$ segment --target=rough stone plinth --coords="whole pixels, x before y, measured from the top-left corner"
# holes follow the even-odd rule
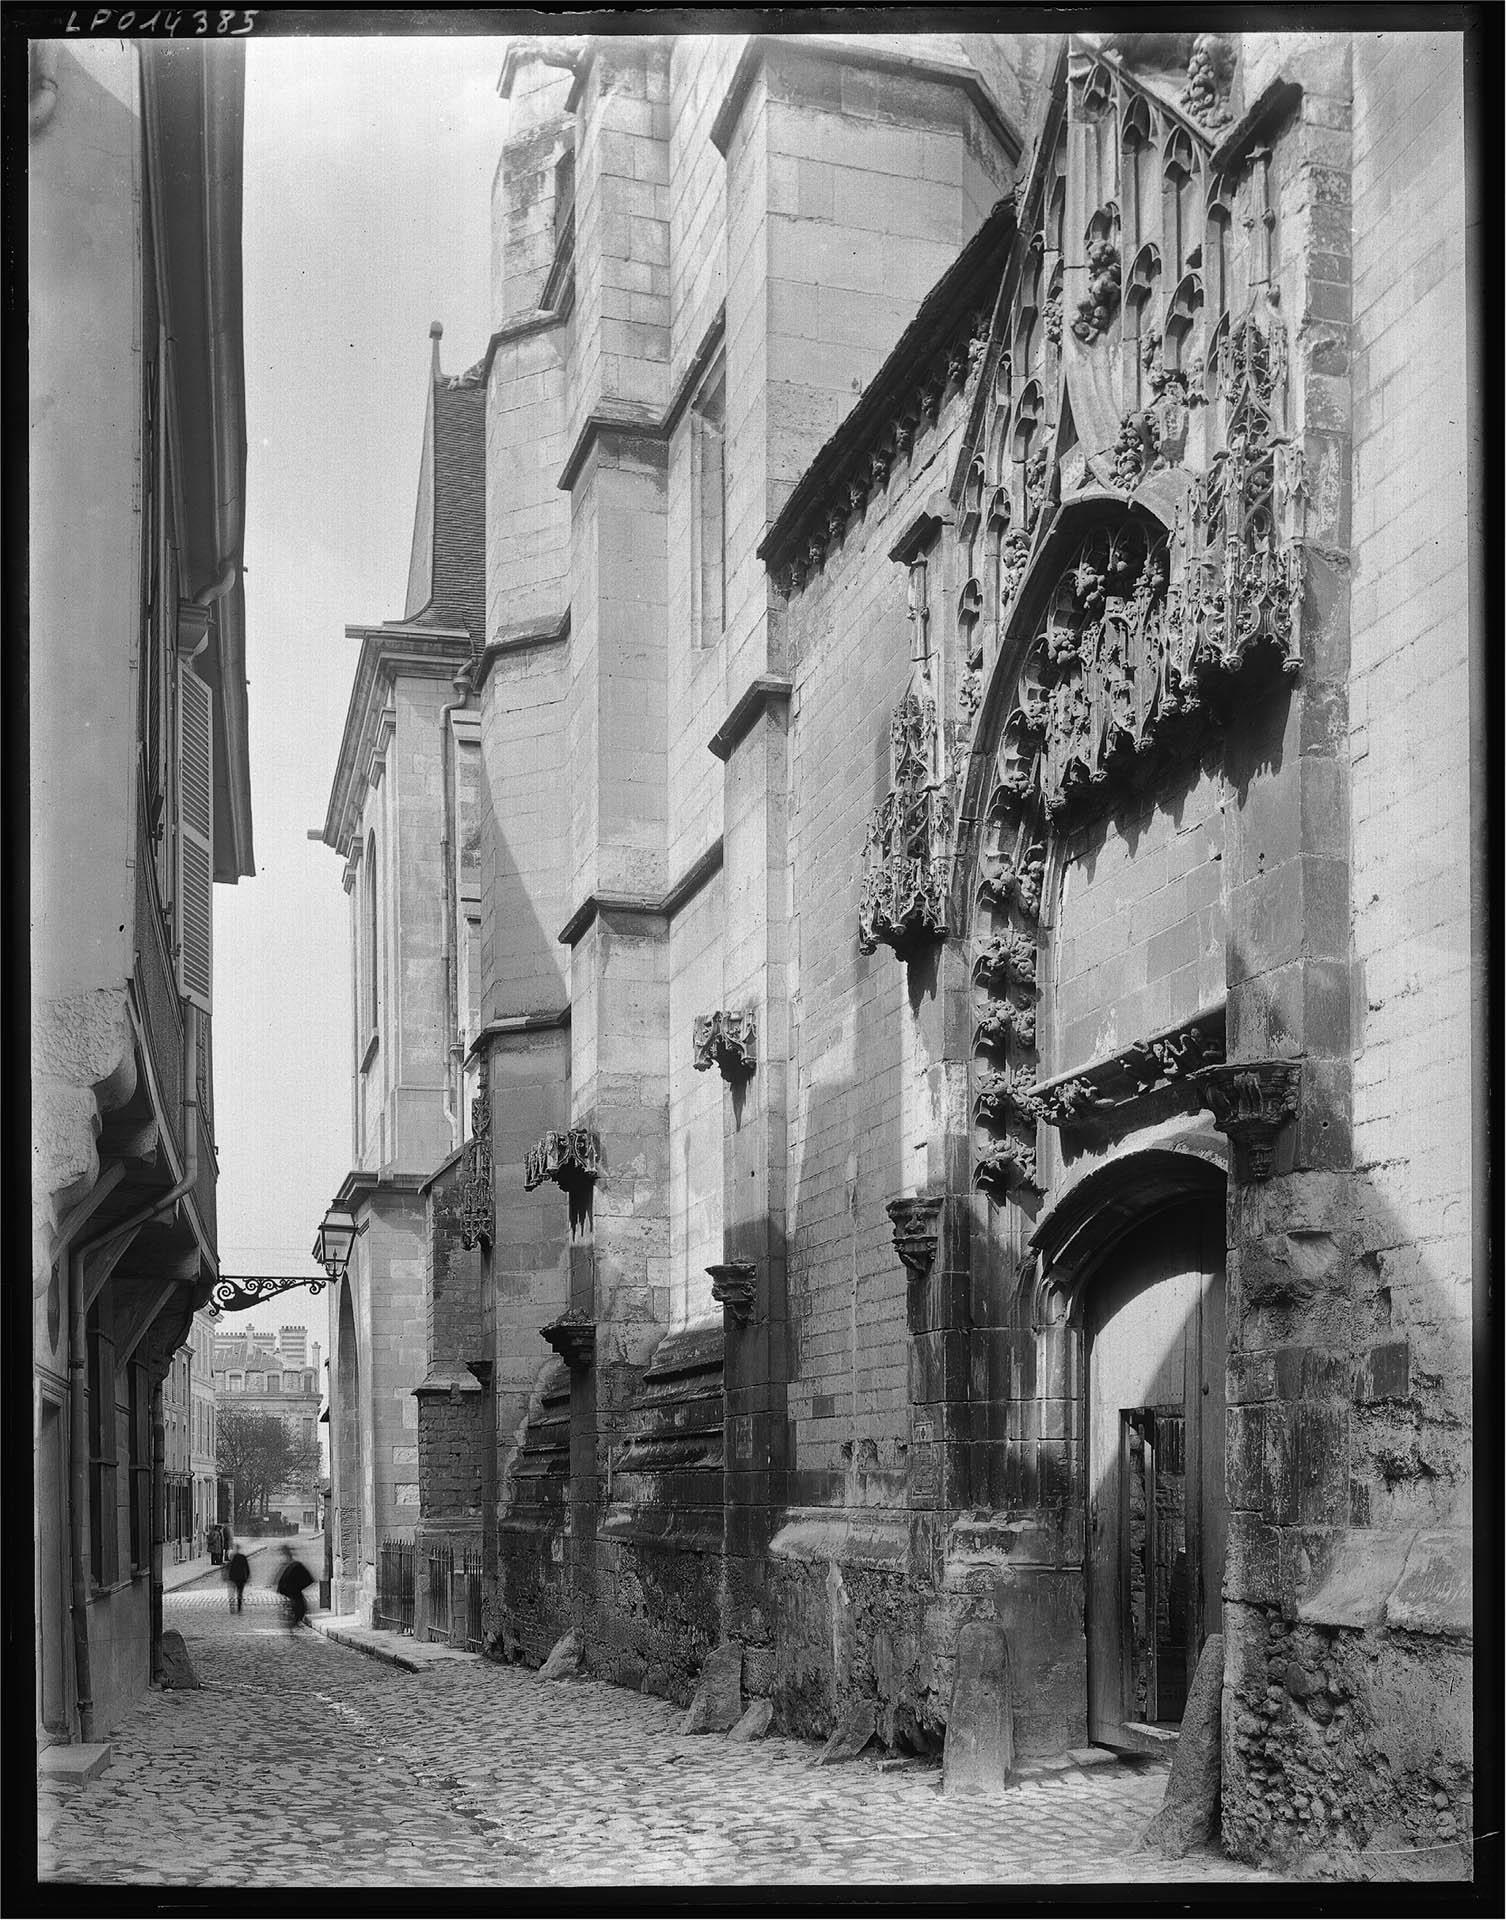
[[[945,1792],[1000,1789],[1009,1786],[1013,1772],[1013,1727],[1007,1643],[1003,1628],[996,1621],[982,1620],[965,1623],[958,1636],[956,1670],[943,1754],[943,1788]]]
[[[107,1743],[75,1743],[67,1746],[54,1746],[43,1750],[39,1755],[38,1766],[40,1774],[68,1785],[77,1785],[97,1777],[107,1769],[112,1759],[112,1746]]]
[[[161,1660],[161,1686],[169,1690],[198,1690],[201,1684],[189,1658],[182,1634],[175,1630],[163,1631],[160,1642]]]
[[[851,1706],[825,1744],[817,1758],[816,1765],[829,1765],[843,1763],[857,1758],[875,1737],[876,1727],[875,1709],[871,1702],[858,1702]]]
[[[734,1726],[729,1730],[728,1739],[735,1741],[752,1741],[763,1737],[767,1732],[772,1721],[773,1711],[772,1702],[766,1698],[755,1698]]]
[[[1162,1808],[1148,1826],[1140,1842],[1140,1848],[1180,1859],[1192,1848],[1213,1841],[1219,1833],[1221,1769],[1220,1750],[1221,1703],[1224,1669],[1224,1636],[1212,1634],[1204,1644],[1188,1696]]]
[[[688,1734],[726,1732],[735,1726],[743,1714],[742,1679],[743,1650],[738,1642],[726,1642],[714,1648],[703,1666],[694,1698],[682,1724],[681,1731]]]
[[[544,1664],[539,1670],[539,1678],[543,1680],[558,1680],[576,1677],[585,1650],[578,1630],[572,1629],[556,1642]]]

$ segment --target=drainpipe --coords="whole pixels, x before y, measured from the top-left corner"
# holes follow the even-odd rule
[[[196,1185],[198,1176],[197,1103],[197,1066],[198,1008],[188,1007],[185,1025],[185,1066],[194,1068],[185,1074],[185,1174],[165,1194],[153,1198],[124,1221],[104,1227],[68,1248],[70,1477],[69,1539],[71,1571],[71,1605],[75,1660],[75,1688],[81,1744],[93,1742],[94,1722],[88,1616],[90,1593],[86,1556],[89,1525],[89,1442],[86,1398],[85,1259],[118,1240],[130,1240],[140,1228],[171,1208]],[[160,1596],[160,1563],[154,1566],[154,1592]],[[153,1658],[159,1657],[154,1640]]]
[[[150,1650],[149,1675],[152,1682],[160,1682],[162,1672],[163,1580],[167,1493],[166,1485],[164,1391],[163,1383],[159,1381],[153,1386],[151,1398],[151,1448],[152,1460],[150,1534]]]

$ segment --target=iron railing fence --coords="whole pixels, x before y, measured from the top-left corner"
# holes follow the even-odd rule
[[[451,1620],[451,1585],[454,1557],[453,1548],[448,1545],[429,1545],[425,1551],[427,1569],[428,1635],[430,1639],[449,1639]]]
[[[412,1634],[414,1630],[416,1561],[415,1548],[411,1542],[389,1540],[382,1541],[379,1551],[377,1591],[373,1613],[373,1623],[377,1628]]]
[[[465,1555],[460,1567],[453,1572],[450,1640],[452,1645],[477,1653],[483,1652],[482,1613],[482,1569]]]

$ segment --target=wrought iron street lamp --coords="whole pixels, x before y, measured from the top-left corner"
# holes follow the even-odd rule
[[[323,1266],[331,1281],[337,1283],[345,1276],[358,1229],[354,1216],[347,1209],[332,1204],[320,1224],[313,1247],[313,1258]]]

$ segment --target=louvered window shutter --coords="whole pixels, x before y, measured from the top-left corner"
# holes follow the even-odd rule
[[[211,1009],[212,961],[213,820],[211,691],[185,663],[179,673],[179,790],[181,814],[178,842],[179,986],[183,997],[207,1012]]]

